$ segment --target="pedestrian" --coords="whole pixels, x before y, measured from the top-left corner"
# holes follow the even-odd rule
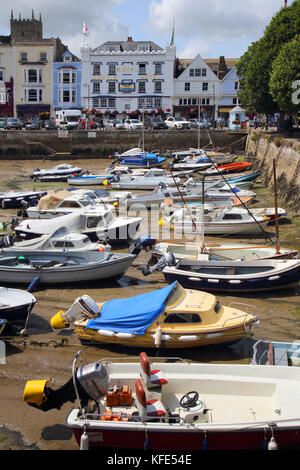
[[[103,130],[104,130],[104,125],[103,118],[101,118],[100,121],[99,126],[100,124],[100,129]]]

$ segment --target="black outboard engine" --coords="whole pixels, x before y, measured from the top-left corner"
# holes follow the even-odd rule
[[[153,238],[147,235],[143,235],[138,241],[133,243],[129,248],[129,253],[136,255],[138,255],[143,249],[147,252],[151,250],[156,243],[156,239]]]
[[[148,276],[149,275],[156,271],[161,272],[167,266],[175,266],[176,264],[176,260],[173,253],[166,253],[166,254],[162,256],[158,262],[154,265],[152,266],[148,265],[143,267],[138,267],[136,268],[142,272],[144,276]]]
[[[13,235],[9,234],[6,234],[0,241],[0,248],[6,248],[12,246],[13,246],[13,242],[14,238]]]
[[[24,218],[27,217],[28,217],[27,210],[28,206],[29,208],[29,204],[26,200],[22,200],[20,204],[21,204],[21,208],[18,212],[17,215]]]
[[[19,218],[17,217],[13,217],[12,221],[11,222],[11,227],[13,231],[14,229],[19,223]]]

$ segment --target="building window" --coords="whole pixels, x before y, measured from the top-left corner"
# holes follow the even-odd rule
[[[3,70],[0,70],[0,81],[4,81],[4,75]]]
[[[108,64],[108,75],[116,75],[116,65],[114,64]]]
[[[183,105],[182,104],[182,99],[179,99],[179,106]]]
[[[210,103],[210,99],[206,99],[206,104],[209,105]]]
[[[101,98],[100,103],[100,107],[103,108],[107,108],[107,99],[105,98]]]
[[[116,102],[115,98],[109,98],[108,101],[108,107],[111,108],[115,108],[116,106]]]
[[[43,100],[43,91],[41,88],[39,91],[39,101],[42,102]]]
[[[69,84],[70,82],[70,76],[69,72],[63,72],[63,83],[65,84]]]
[[[98,108],[99,106],[99,98],[93,98],[92,100],[92,104],[93,108]]]
[[[65,56],[63,60],[64,62],[69,61],[71,61],[71,56],[69,55],[65,55]]]
[[[189,74],[190,77],[194,77],[194,69],[190,69]]]
[[[39,83],[42,83],[42,71],[43,70],[39,69]]]
[[[146,82],[144,81],[139,81],[138,84],[138,92],[141,93],[145,93],[146,91]]]
[[[238,99],[239,98],[233,98],[233,105],[238,105],[239,104]]]
[[[190,84],[191,83],[187,82],[185,84],[185,91],[190,91]]]
[[[235,90],[239,90],[239,82],[235,82],[234,88]]]
[[[162,106],[162,102],[161,98],[155,98],[154,101],[154,107],[159,108],[163,107]]]
[[[146,73],[146,64],[139,64],[139,75],[145,75]]]
[[[208,91],[208,83],[207,82],[203,82],[202,86],[202,90],[204,91]]]
[[[109,81],[108,84],[108,93],[115,93],[116,91],[116,86],[114,85],[116,85],[114,81]]]
[[[145,99],[143,98],[139,98],[138,101],[138,108],[142,109],[143,108],[145,107]]]
[[[192,105],[197,105],[198,103],[197,104],[197,99],[193,98],[192,101]]]
[[[45,52],[40,52],[40,61],[42,62],[46,62],[47,60],[47,53]]]
[[[28,82],[31,83],[37,83],[37,70],[35,69],[29,69],[28,72]]]
[[[161,75],[162,73],[162,64],[155,64],[155,74],[157,75]]]
[[[202,76],[205,77],[207,76],[207,69],[203,68],[205,69],[202,69]]]
[[[146,108],[152,108],[153,106],[153,99],[151,98],[146,98]]]
[[[65,103],[69,103],[70,101],[70,91],[68,90],[63,90],[63,102]]]
[[[28,92],[28,102],[37,102],[38,95],[37,94],[37,90],[35,89],[29,89]]]
[[[195,68],[195,77],[200,77],[201,75],[201,69],[197,68],[196,70]]]
[[[20,61],[23,62],[27,62],[28,58],[27,60],[27,53],[23,52],[21,52],[20,55]]]
[[[147,44],[141,44],[138,46],[138,50],[140,51],[144,51],[145,52],[149,51],[149,45]]]
[[[72,82],[73,84],[76,83],[76,72],[72,72]]]
[[[94,65],[93,63],[93,75],[100,75],[100,65],[99,63],[95,63]]]
[[[157,93],[161,93],[162,91],[162,82],[160,81],[155,81],[154,84],[154,92]]]
[[[72,92],[72,103],[76,103],[76,90],[73,89]]]
[[[96,81],[98,82],[93,82],[93,93],[99,93],[100,91],[100,82]]]

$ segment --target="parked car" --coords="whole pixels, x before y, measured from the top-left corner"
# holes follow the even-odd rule
[[[165,122],[164,122],[160,116],[145,116],[144,121],[144,125],[146,129],[167,129],[168,127]]]
[[[206,120],[202,119],[198,120],[200,119],[191,118],[189,121],[191,129],[192,128],[199,128],[197,127],[203,128],[207,128],[211,127],[211,123]]]
[[[25,125],[25,129],[28,130],[41,130],[42,128],[42,120],[33,120],[31,121]]]
[[[5,125],[5,129],[9,130],[14,129],[21,130],[23,126],[22,125],[21,121],[17,118],[7,118],[6,121]]]
[[[125,128],[130,130],[139,129],[143,129],[143,125],[142,122],[137,119],[129,119],[125,121]]]
[[[57,129],[57,127],[54,120],[44,120],[43,122],[43,126],[45,129],[46,130],[53,130]]]
[[[190,125],[188,121],[181,117],[168,117],[165,121],[166,124],[169,129],[189,129],[190,127]]]
[[[0,118],[0,129],[4,129],[5,127],[6,119],[4,118]]]
[[[108,120],[105,125],[105,128],[110,129],[115,128],[119,130],[125,129],[125,125],[123,124],[121,120]],[[114,122],[115,122],[115,126],[114,127]]]

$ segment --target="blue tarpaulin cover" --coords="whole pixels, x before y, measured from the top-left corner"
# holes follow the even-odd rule
[[[98,317],[87,322],[87,328],[99,330],[102,329],[117,332],[130,333],[139,335],[143,335],[145,331],[159,316],[165,310],[165,303],[171,291],[177,283],[176,281],[165,288],[148,293],[143,294],[130,298],[114,299],[103,304]]]

